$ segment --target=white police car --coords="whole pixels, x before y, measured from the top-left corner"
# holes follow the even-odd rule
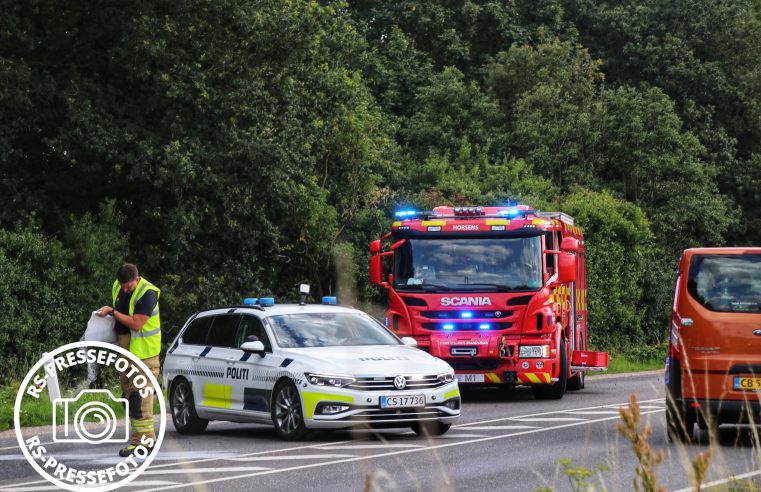
[[[255,305],[248,299],[246,305],[210,309],[197,313],[189,319],[168,350],[163,367],[163,382],[168,391],[174,425],[179,433],[202,433],[210,420],[274,424],[277,434],[286,439],[300,439],[310,429],[332,429],[356,426],[385,427],[410,427],[418,433],[436,435],[446,432],[460,413],[460,393],[451,367],[445,362],[415,348],[414,339],[399,339],[373,318],[359,310],[331,305],[274,305],[272,298],[261,298]]]

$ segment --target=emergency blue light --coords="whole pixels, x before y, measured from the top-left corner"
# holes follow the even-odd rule
[[[516,217],[520,215],[522,211],[518,209],[510,209],[506,210],[502,210],[498,211],[498,215],[505,216],[512,218]]]
[[[256,305],[258,301],[258,298],[244,298],[243,301],[243,305]]]
[[[260,298],[259,301],[260,306],[264,307],[267,306],[272,306],[276,303],[275,302],[274,298],[270,297],[265,297],[267,298]]]
[[[460,313],[460,317],[463,318],[471,318],[473,317],[473,313],[469,311],[465,311]]]
[[[447,323],[442,326],[442,328],[445,330],[454,330],[454,324],[450,323]]]
[[[322,304],[327,305],[336,305],[337,303],[337,298],[334,296],[326,296],[322,297]]]
[[[489,330],[491,327],[491,325],[489,324],[480,324],[479,327],[480,330]]]
[[[414,217],[417,213],[417,211],[413,210],[402,210],[395,213],[395,217],[401,219]]]

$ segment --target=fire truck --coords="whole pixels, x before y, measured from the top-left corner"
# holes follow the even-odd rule
[[[448,362],[454,369],[460,384],[513,386],[528,385],[537,399],[560,399],[567,390],[583,390],[586,371],[607,369],[607,353],[588,351],[588,319],[584,238],[573,218],[562,212],[541,212],[526,205],[515,204],[510,206],[462,207],[440,206],[429,211],[399,210],[389,233],[370,243],[370,281],[388,290],[387,327],[396,334],[416,338],[419,348]]]

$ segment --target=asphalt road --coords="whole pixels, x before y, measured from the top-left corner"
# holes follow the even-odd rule
[[[149,469],[121,490],[230,491],[256,490],[261,491],[301,490],[327,492],[362,490],[485,490],[534,491],[540,489],[573,490],[573,485],[558,460],[571,459],[574,466],[595,471],[586,481],[606,490],[631,490],[637,461],[630,443],[616,432],[619,407],[627,404],[631,393],[636,394],[642,407],[643,422],[652,425],[651,446],[664,452],[664,461],[656,470],[660,484],[670,491],[690,488],[689,460],[711,446],[714,452],[706,481],[726,487],[732,475],[760,483],[759,427],[722,426],[714,437],[702,430],[697,445],[670,444],[666,439],[662,374],[641,374],[588,378],[586,390],[568,393],[561,401],[535,401],[528,389],[464,391],[462,417],[444,437],[420,438],[406,430],[390,430],[377,433],[340,431],[315,434],[309,440],[296,443],[280,441],[269,427],[212,422],[203,436],[181,436],[175,432],[169,418],[164,442]],[[0,434],[0,492],[59,490],[36,473],[21,453],[12,430]],[[49,444],[49,452],[82,469],[118,463],[118,444],[109,452],[83,445]],[[50,432],[40,435],[43,441],[50,441]]]

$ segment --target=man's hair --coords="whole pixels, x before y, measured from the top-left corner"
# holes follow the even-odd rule
[[[137,266],[133,264],[125,263],[118,269],[117,274],[117,281],[122,284],[129,282],[138,278],[138,271]]]

